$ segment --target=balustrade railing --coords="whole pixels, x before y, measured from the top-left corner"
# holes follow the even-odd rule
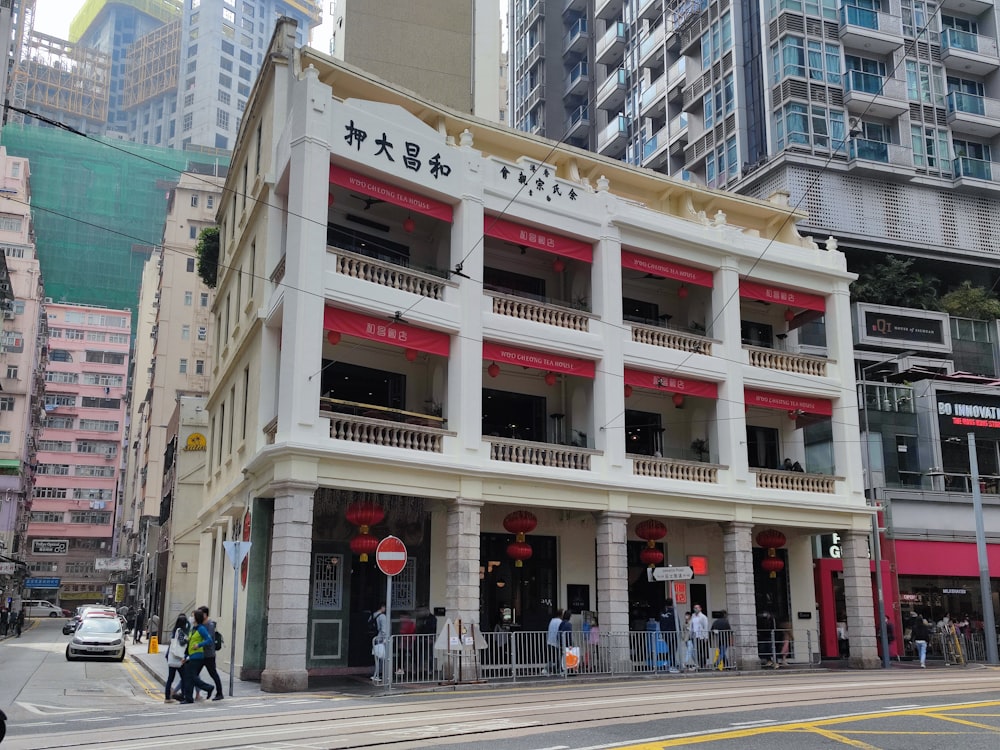
[[[633,461],[633,474],[637,476],[708,483],[718,483],[718,470],[723,467],[713,464],[662,457],[653,457],[629,453],[626,457]]]
[[[520,464],[589,471],[591,467],[591,456],[601,455],[600,451],[585,448],[494,437],[483,437],[490,445],[490,458],[493,460]]]
[[[338,273],[436,300],[443,300],[446,287],[453,285],[448,281],[429,273],[418,271],[331,246],[326,249],[336,256],[336,269]]]
[[[339,440],[428,452],[441,453],[443,449],[444,438],[456,434],[447,430],[374,418],[330,412],[320,411],[320,415],[330,420],[330,437]]]
[[[582,331],[589,331],[589,324],[592,314],[583,311],[488,290],[484,293],[492,298],[492,312],[496,314],[568,329]]]
[[[826,376],[829,359],[808,355],[796,354],[758,347],[744,346],[749,358],[749,364],[752,366],[806,375]]]
[[[826,475],[784,470],[772,470],[755,468],[749,470],[756,475],[756,487],[763,489],[769,489],[828,494],[833,494],[835,490],[836,477]]]
[[[674,349],[685,352],[712,355],[712,340],[702,336],[673,329],[630,323],[632,330],[632,338],[634,342]]]

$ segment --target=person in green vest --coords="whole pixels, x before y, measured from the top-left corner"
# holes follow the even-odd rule
[[[185,655],[182,665],[182,689],[183,697],[182,704],[194,704],[194,689],[206,692],[206,698],[210,698],[215,686],[200,679],[199,675],[204,663],[205,656],[204,651],[207,643],[211,642],[211,636],[205,625],[206,616],[201,609],[194,611],[193,615],[195,624],[189,634]]]

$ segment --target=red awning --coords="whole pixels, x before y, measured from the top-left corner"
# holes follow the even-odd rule
[[[978,578],[979,570],[976,543],[905,540],[896,540],[894,544],[895,550],[895,564],[898,575],[910,575],[945,576]],[[1000,544],[987,544],[988,565],[994,577],[1000,569]]]
[[[595,376],[595,362],[544,352],[540,352],[524,349],[503,344],[497,344],[483,341],[483,359],[487,360],[532,368],[540,370],[591,378]]]
[[[330,182],[353,191],[397,205],[416,212],[449,222],[453,221],[453,210],[451,205],[438,201],[332,164],[329,171]]]
[[[716,399],[718,394],[717,383],[680,377],[674,375],[658,374],[640,370],[624,368],[624,381],[626,385],[646,389]]]
[[[744,390],[746,407],[754,406],[778,410],[791,411],[801,411],[808,414],[816,414],[826,416],[832,416],[832,402],[826,399],[814,398],[770,392],[756,389],[746,388]]]
[[[486,216],[484,220],[484,233],[488,236],[497,238],[516,245],[521,245],[586,262],[592,262],[593,251],[592,244],[569,238],[547,231],[514,223],[498,217]]]
[[[786,289],[745,279],[740,281],[740,296],[744,298],[784,305],[791,308],[802,308],[825,312],[825,298],[819,295]]]
[[[449,356],[450,338],[448,334],[429,330],[402,323],[328,306],[324,310],[324,330],[335,331],[348,335],[442,356]]]
[[[710,288],[713,286],[713,272],[683,265],[667,260],[642,255],[623,249],[621,253],[621,263],[623,267],[682,282]]]

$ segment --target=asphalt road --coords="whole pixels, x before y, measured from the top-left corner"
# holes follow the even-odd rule
[[[351,697],[335,691],[240,698],[191,706],[163,705],[160,688],[132,664],[65,662],[59,623],[41,623],[19,639],[0,642],[0,702],[12,720],[2,750],[92,748],[104,750],[201,749],[280,750],[330,750],[342,748],[457,748],[501,750],[592,750],[623,747],[638,750],[693,746],[770,750],[848,747],[911,750],[960,746],[964,750],[1000,749],[1000,669],[980,668],[855,672],[771,673],[750,676],[698,675],[592,682],[576,681],[487,688],[467,687],[435,694]]]

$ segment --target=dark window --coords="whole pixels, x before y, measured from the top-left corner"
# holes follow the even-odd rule
[[[327,230],[327,244],[335,247],[399,265],[409,266],[410,251],[408,246],[351,228],[343,226],[330,224]]]
[[[489,389],[483,389],[483,400],[482,435],[540,442],[546,442],[546,399],[542,397]]]
[[[741,320],[741,335],[742,343],[746,345],[767,348],[773,347],[773,328],[768,324],[753,321]]]
[[[531,297],[541,301],[545,301],[545,280],[538,278],[504,270],[484,266],[484,288],[500,292]]]
[[[335,405],[336,410],[342,410],[351,404],[380,406],[395,409],[405,409],[405,375],[346,363],[325,360],[322,381],[322,392],[325,397],[341,402],[348,402],[348,405],[340,404]]]
[[[655,325],[659,323],[658,304],[629,298],[623,298],[623,320],[651,325]]]
[[[661,414],[631,410],[625,410],[626,453],[651,456],[658,454],[662,456],[662,435],[664,430],[661,426]]]
[[[186,272],[194,272],[195,268],[195,258],[188,258],[186,261]]]
[[[778,444],[779,440],[779,434],[777,429],[748,425],[746,429],[747,435],[748,465],[753,468],[759,468],[776,469],[780,467]]]

